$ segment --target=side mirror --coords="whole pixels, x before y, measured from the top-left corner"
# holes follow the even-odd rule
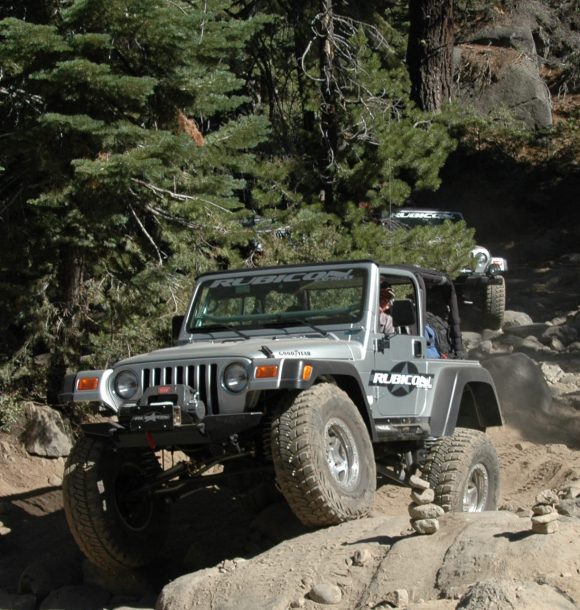
[[[182,325],[183,325],[184,315],[172,316],[172,333],[171,335],[173,343],[178,339]]]

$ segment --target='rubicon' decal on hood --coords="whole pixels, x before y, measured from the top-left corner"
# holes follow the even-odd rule
[[[370,376],[370,385],[375,386],[385,386],[392,395],[399,397],[405,396],[413,392],[415,388],[424,389],[432,389],[432,380],[434,375],[430,374],[420,373],[415,365],[411,362],[400,362],[389,371],[371,371]]]

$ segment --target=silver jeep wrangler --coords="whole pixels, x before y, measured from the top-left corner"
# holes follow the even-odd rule
[[[495,509],[499,491],[499,463],[485,430],[503,422],[492,378],[478,362],[461,359],[462,345],[453,283],[444,274],[408,266],[381,266],[372,260],[209,272],[199,277],[186,316],[177,320],[174,346],[125,359],[106,370],[80,372],[65,379],[64,400],[99,401],[112,415],[106,422],[86,424],[68,460],[63,485],[65,511],[71,531],[84,553],[95,563],[109,570],[142,566],[152,559],[167,532],[170,503],[208,485],[227,485],[242,497],[277,486],[300,521],[311,526],[327,526],[366,515],[373,505],[378,475],[403,484],[419,469],[435,491],[435,501],[448,511],[479,511]],[[433,358],[424,328],[428,308],[436,308],[448,324],[447,352]],[[391,309],[396,334],[387,337],[379,328],[379,289],[387,281],[395,294]],[[173,452],[180,461],[164,469],[164,452]]]

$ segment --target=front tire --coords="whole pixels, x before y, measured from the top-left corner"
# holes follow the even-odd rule
[[[82,551],[91,562],[107,571],[142,567],[151,561],[158,552],[167,532],[169,524],[169,506],[156,497],[139,491],[145,481],[159,472],[161,468],[154,454],[149,451],[118,451],[107,441],[82,436],[78,440],[67,461],[63,481],[63,499],[66,518],[73,537]]]
[[[278,484],[292,510],[302,523],[309,526],[328,526],[365,516],[373,505],[376,486],[376,469],[372,444],[363,419],[355,405],[346,393],[336,386],[328,383],[322,383],[298,394],[290,403],[289,407],[276,414],[272,423],[272,455]]]
[[[447,512],[478,512],[496,510],[499,495],[500,469],[496,452],[488,437],[481,431],[464,428],[457,428],[453,435],[439,439],[431,449],[422,470],[423,478],[429,481],[435,492],[435,503],[439,505]]]

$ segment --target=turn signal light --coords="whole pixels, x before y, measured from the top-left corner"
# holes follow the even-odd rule
[[[312,375],[313,371],[313,366],[311,365],[306,365],[303,367],[302,374],[302,380],[305,381],[309,381]]]
[[[257,366],[255,370],[255,375],[256,379],[273,378],[277,377],[278,373],[278,365],[263,365],[261,366]]]
[[[99,377],[85,377],[78,380],[77,385],[77,391],[93,391],[97,390],[99,383]]]

